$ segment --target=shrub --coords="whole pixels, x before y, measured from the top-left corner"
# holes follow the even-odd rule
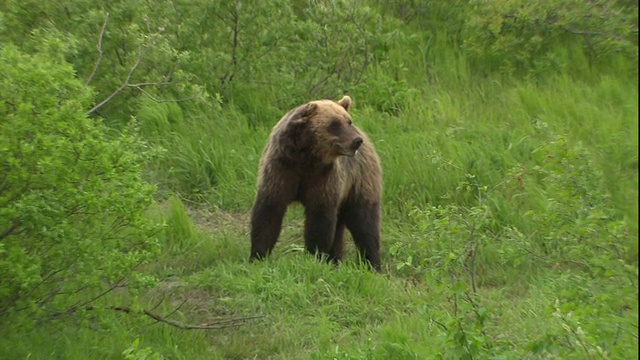
[[[620,1],[593,2],[581,0],[510,1],[501,0],[497,1],[474,1],[464,26],[464,43],[470,55],[485,67],[490,64],[504,71],[523,70],[527,71],[546,72],[560,68],[572,68],[578,72],[586,70],[578,65],[576,55],[583,52],[576,51],[576,45],[582,48],[591,64],[597,61],[606,63],[621,54],[628,59],[630,64],[637,64],[637,6]],[[570,48],[568,52],[558,51],[563,48]]]
[[[151,201],[155,188],[141,180],[141,167],[154,153],[135,135],[134,126],[121,133],[109,134],[99,119],[89,119],[86,114],[92,100],[92,92],[75,77],[71,65],[41,54],[26,55],[11,45],[4,45],[0,51],[0,135],[0,316],[22,310],[31,310],[40,317],[55,315],[61,311],[75,310],[80,304],[87,304],[108,290],[122,284],[135,273],[134,269],[149,260],[156,246],[153,235],[158,225],[145,219],[143,212]]]

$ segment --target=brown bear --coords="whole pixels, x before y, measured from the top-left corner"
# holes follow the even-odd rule
[[[382,171],[379,159],[372,143],[363,132],[353,125],[349,112],[352,102],[350,96],[345,96],[339,101],[323,100],[311,101],[288,112],[273,128],[260,160],[256,198],[251,215],[251,248],[250,261],[266,258],[276,244],[287,207],[292,202],[301,202],[305,210],[304,236],[306,249],[313,254],[326,256],[327,260],[337,263],[342,255],[344,229],[349,230],[362,257],[376,270],[380,271],[380,227],[381,215]]]

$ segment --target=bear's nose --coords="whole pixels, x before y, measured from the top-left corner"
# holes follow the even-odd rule
[[[353,140],[352,145],[353,147],[357,149],[358,148],[362,145],[363,141],[364,140],[360,137],[357,137]]]

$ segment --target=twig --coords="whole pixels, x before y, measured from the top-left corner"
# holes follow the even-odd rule
[[[32,296],[38,288],[39,287],[43,284],[48,281],[52,278],[57,274],[63,271],[62,269],[58,269],[58,270],[53,271],[47,275],[39,282],[34,286],[25,294],[24,298],[28,298]],[[38,301],[38,303],[42,303],[42,299],[41,301]]]
[[[466,339],[467,336],[467,333],[465,332],[461,321],[459,320],[456,321],[456,322],[459,328],[460,333],[462,333]],[[470,348],[470,342],[468,341],[464,341],[464,346],[467,352],[467,354],[471,355],[472,353],[472,352]],[[471,360],[472,359],[474,358],[470,356]]]
[[[126,85],[136,89],[156,103],[179,102],[190,101],[198,98],[195,96],[186,98],[176,99],[160,99],[152,95],[147,91],[143,89],[141,85],[158,85],[169,84],[171,83],[160,82],[156,83],[150,83],[132,84]]]
[[[582,30],[573,28],[571,28],[559,25],[559,28],[569,33],[579,35],[587,35],[585,36],[591,35],[595,36],[606,35],[602,32]],[[558,25],[558,20],[550,19],[546,19],[536,18],[535,21],[543,21],[549,25]],[[514,18],[514,19],[518,17],[518,15],[514,13],[502,15],[506,18]]]
[[[61,288],[62,290],[61,286],[58,286],[43,298],[37,301],[37,303],[40,307],[41,306],[47,303],[53,299],[55,297],[60,294]]]
[[[473,225],[471,224],[463,218],[458,219],[466,226],[469,231],[469,236],[468,249],[466,252],[466,257],[464,261],[464,267],[466,268],[470,275],[471,282],[473,293],[477,293],[476,277],[475,270],[475,262],[478,249],[478,241],[475,237],[475,232],[476,228],[475,221]],[[470,262],[469,266],[466,265],[469,260]]]
[[[560,318],[570,333],[574,336],[576,341],[581,347],[587,356],[591,359],[593,358],[590,354],[589,350],[586,343],[582,340],[582,338],[572,323],[569,323],[568,319],[563,315],[565,314],[560,313]],[[570,343],[570,339],[568,338],[568,339]]]
[[[477,253],[477,240],[474,239],[471,251],[470,268],[470,273],[472,288],[474,294],[477,293],[476,279],[475,266],[475,261]]]
[[[143,49],[144,48],[140,47],[137,58],[136,62],[129,72],[125,80],[122,85],[106,98],[88,111],[87,114],[88,115],[94,112],[105,104],[109,101],[115,96],[130,85],[129,81],[137,68],[140,64],[143,56]]]
[[[93,302],[104,296],[117,288],[126,286],[122,283],[125,279],[124,277],[123,277],[110,287],[94,297],[90,299],[78,304],[78,303],[68,310],[74,310],[70,312],[75,312],[75,309],[76,310],[83,307],[88,304]]]
[[[130,87],[136,87],[149,86],[168,85],[173,84],[170,82],[166,81],[162,81],[160,82],[145,82],[130,84],[127,85]]]
[[[0,240],[12,234],[22,223],[20,220],[15,219],[12,221],[12,225],[10,226],[0,234]]]
[[[430,320],[441,327],[442,328],[447,332],[449,331],[446,325],[432,318]]]
[[[182,308],[182,306],[186,303],[188,299],[186,299],[182,301],[180,305],[179,305],[168,314],[164,317],[167,318],[171,316]]]
[[[2,202],[0,202],[0,208],[3,208],[9,204],[10,204],[19,199],[30,190],[31,182],[30,184],[30,179],[26,180],[26,184],[24,185],[22,190],[16,192],[9,198]]]
[[[352,88],[361,83],[365,75],[366,70],[369,65],[369,45],[367,40],[366,31],[362,23],[357,22],[355,18],[352,18],[354,25],[360,34],[360,36],[363,40],[364,52],[362,55],[364,59],[360,71],[359,75],[352,81],[351,88]]]
[[[165,298],[165,294],[163,292],[162,297],[160,300],[150,311],[154,311],[155,310],[163,303]]]
[[[86,85],[90,85],[89,84],[92,80],[96,72],[103,56],[102,45],[102,41],[103,37],[110,14],[107,12],[100,32],[98,40],[97,49],[99,54],[92,71],[86,82]]]
[[[603,33],[599,32],[592,31],[588,31],[571,28],[566,27],[562,27],[560,28],[569,33],[579,35],[591,35],[595,36],[604,35]],[[556,25],[556,21],[547,20],[548,25]]]
[[[479,321],[482,326],[480,330],[482,335],[488,338],[487,332],[485,330],[484,323],[484,319],[480,316],[479,311],[479,306],[474,300],[472,294],[470,294],[467,290],[464,294],[467,298],[467,302],[471,305],[474,313],[476,317]]]

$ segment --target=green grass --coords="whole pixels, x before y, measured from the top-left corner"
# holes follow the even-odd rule
[[[199,241],[195,243],[181,243],[163,255],[165,266],[149,270],[164,279],[140,299],[142,307],[153,308],[162,298],[164,303],[154,312],[167,314],[186,301],[169,319],[194,324],[207,323],[216,319],[261,315],[241,327],[218,330],[179,330],[165,324],[158,324],[147,318],[108,312],[101,313],[100,319],[86,320],[91,326],[79,326],[70,319],[41,325],[28,335],[28,344],[16,333],[5,334],[0,342],[0,348],[5,349],[11,344],[11,358],[46,359],[121,358],[120,354],[139,338],[140,349],[149,348],[166,358],[185,359],[328,359],[412,359],[435,358],[441,353],[457,359],[449,334],[458,317],[446,273],[426,273],[419,276],[407,276],[391,267],[381,275],[356,267],[352,254],[337,268],[317,261],[294,246],[298,241],[289,234],[297,231],[297,213],[287,219],[295,225],[285,230],[284,240],[269,261],[249,265],[246,261],[248,250],[245,230],[232,220],[233,214],[204,212],[191,215],[197,219],[218,220],[190,233]],[[490,316],[483,328],[495,346],[493,354],[511,358],[525,358],[527,345],[546,340],[546,334],[559,334],[555,341],[564,346],[562,322],[551,314],[556,298],[579,297],[583,304],[595,304],[599,295],[598,282],[553,269],[541,269],[527,277],[515,274],[513,269],[504,268],[491,271],[503,271],[505,281],[498,285],[482,285],[473,300],[486,308]],[[595,321],[603,333],[617,337],[617,345],[604,338],[598,338],[593,343],[604,347],[614,358],[632,358],[637,352],[635,346],[623,346],[634,342],[632,314],[637,314],[637,303],[627,302],[622,313],[593,306],[595,318],[585,317],[581,326],[589,330]],[[169,222],[185,218],[173,199],[172,206],[166,213]],[[112,304],[127,301],[117,295],[108,301]],[[406,230],[403,241],[412,241],[410,231]],[[616,334],[616,323],[626,332]],[[565,294],[571,289],[580,289],[578,293]],[[470,325],[466,330],[470,333],[477,331]],[[394,261],[387,252],[387,263]]]

